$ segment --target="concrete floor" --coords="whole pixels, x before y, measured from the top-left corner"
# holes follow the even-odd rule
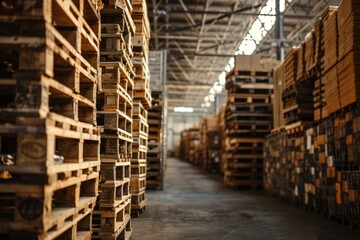
[[[206,174],[199,168],[170,157],[165,175],[165,191],[155,191],[147,193],[148,204],[143,214],[132,220],[132,240],[240,240],[256,240],[336,240],[342,239],[351,240],[360,240],[360,234],[323,218],[296,208],[275,198],[268,197],[263,192],[234,191],[227,188],[223,185],[221,177],[217,174]]]

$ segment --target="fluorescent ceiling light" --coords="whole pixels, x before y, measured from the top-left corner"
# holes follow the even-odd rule
[[[226,73],[227,72],[230,72],[231,70],[230,64],[229,66],[228,64],[225,68]]]
[[[225,85],[226,81],[226,73],[224,70],[219,76],[218,80],[219,80],[220,85],[223,85],[221,86]]]
[[[195,110],[191,107],[174,107],[174,112],[187,113],[191,113]]]
[[[215,100],[215,96],[214,95],[210,95],[209,98],[210,98],[210,102],[214,102]]]
[[[228,65],[231,66],[229,67],[233,69],[235,64],[235,58],[233,57],[232,56],[229,60]]]
[[[222,89],[223,89],[221,85],[220,86],[219,82],[215,82],[213,86],[213,90],[214,89],[216,93],[221,93]]]

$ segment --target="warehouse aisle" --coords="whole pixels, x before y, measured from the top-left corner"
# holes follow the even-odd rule
[[[204,174],[199,168],[177,159],[169,158],[165,178],[165,191],[148,193],[148,204],[144,213],[137,218],[132,220],[133,235],[131,240],[182,240],[186,239],[199,240],[248,240],[262,239],[301,240],[322,239],[326,240],[351,239],[359,239],[359,234],[327,220],[293,207],[277,199],[271,198],[260,192],[256,193],[244,191],[232,191],[224,186],[219,175]]]

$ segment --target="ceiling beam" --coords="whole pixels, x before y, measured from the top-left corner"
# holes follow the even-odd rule
[[[168,90],[171,89],[181,89],[185,87],[195,89],[204,89],[208,90],[209,88],[210,87],[214,85],[210,84],[212,85],[208,84],[204,85],[198,85],[185,83],[183,84],[167,84],[166,86]]]
[[[229,58],[234,56],[234,54],[224,54],[208,53],[201,53],[189,52],[185,52],[186,55],[191,56],[209,57],[224,58]],[[183,53],[177,52],[172,52],[172,55],[180,55]]]
[[[192,27],[196,25],[196,23],[189,12],[186,6],[182,0],[179,0],[180,3],[185,13],[185,14],[190,22],[190,26]]]
[[[192,92],[188,92],[172,89],[174,90],[168,90],[167,93],[171,95],[182,95],[186,94],[199,96],[199,93],[204,93],[204,89],[197,89],[190,91]]]
[[[157,35],[157,29],[158,31],[157,22],[157,18],[158,18],[156,14],[157,7],[156,4],[156,0],[152,0],[153,14],[153,29],[155,45],[155,49],[158,50],[159,45]]]
[[[176,81],[180,81],[179,80],[178,76],[173,72],[175,71],[173,71],[169,69],[168,69],[170,73],[170,74]]]
[[[225,14],[229,15],[231,14],[239,16],[270,16],[274,17],[277,15],[273,14],[265,14],[251,13],[247,13],[241,12],[243,13],[238,13],[235,11],[226,12],[212,11],[204,11],[192,10],[188,10],[190,11],[185,11],[185,15],[186,13],[197,14],[205,14],[212,15]],[[284,14],[284,18],[293,19],[311,19],[317,16],[312,15],[300,14]],[[169,13],[184,13],[184,11],[175,9],[172,9]]]
[[[200,34],[201,36],[204,32],[205,27],[206,17],[207,16],[206,13],[203,13],[202,18],[201,26],[200,30]],[[195,53],[199,53],[198,52],[200,48],[201,39],[199,38],[196,45]],[[206,0],[204,5],[205,11],[207,11],[209,6],[209,2],[210,1]],[[195,54],[194,60],[194,64],[196,67],[197,63],[197,59],[198,59],[196,55]]]
[[[218,69],[210,68],[203,68],[199,67],[193,68],[187,68],[183,67],[184,70],[189,71],[207,72],[221,72],[225,70],[223,69],[222,69],[216,68]],[[181,71],[178,68],[170,66],[168,66],[168,70],[175,71],[173,72],[177,71]]]
[[[178,49],[183,55],[183,56],[188,63],[191,68],[193,69],[193,65],[194,66],[190,59],[189,58],[186,54],[185,52],[177,41],[172,41],[172,42]]]
[[[172,55],[171,56],[170,55],[171,59],[175,64],[181,71],[185,78],[189,81],[190,81],[190,78],[186,71],[185,72],[181,65],[176,58]]]
[[[213,41],[218,38],[217,34],[211,35],[202,36],[200,35],[167,35],[159,34],[155,36],[159,39],[163,39],[180,40],[190,40],[197,41],[199,38],[205,41]],[[240,40],[236,37],[232,37],[234,38],[226,38],[228,39],[224,42],[231,42],[238,41]]]

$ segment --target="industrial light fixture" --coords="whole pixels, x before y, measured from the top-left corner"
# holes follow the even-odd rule
[[[230,72],[232,70],[229,64],[227,66],[226,64],[225,70],[226,72]]]
[[[194,109],[191,107],[174,107],[174,112],[185,113],[190,113],[194,112]]]
[[[226,81],[226,73],[224,70],[219,76],[218,78],[219,82],[220,85],[223,86],[225,85]]]
[[[221,92],[223,88],[220,84],[219,82],[215,82],[213,86],[213,88],[217,94],[221,93]]]
[[[215,96],[213,95],[209,95],[210,102],[214,102],[215,100]]]

